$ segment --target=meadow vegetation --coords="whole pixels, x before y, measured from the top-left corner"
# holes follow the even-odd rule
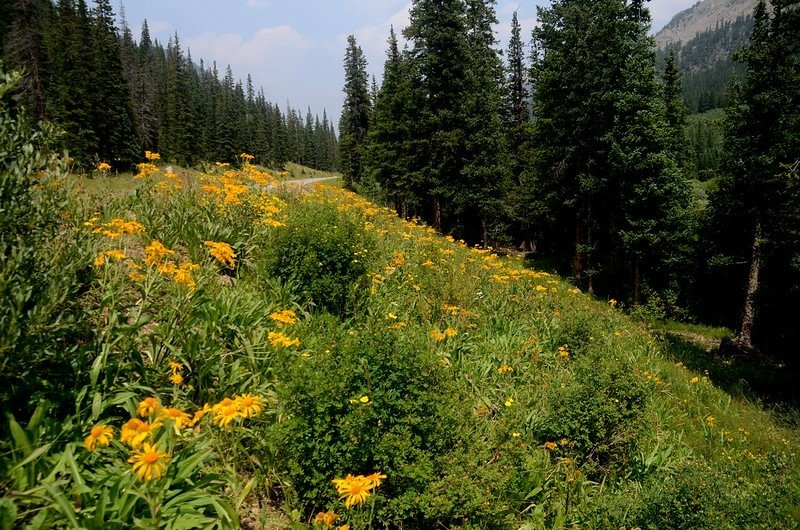
[[[34,133],[4,109],[0,115],[4,157],[2,163],[2,308],[0,332],[2,395],[0,518],[1,528],[260,528],[279,509],[286,528],[778,528],[800,523],[798,432],[755,402],[720,390],[708,375],[668,356],[669,343],[622,314],[615,300],[597,300],[557,277],[491,251],[469,247],[336,186],[297,187],[250,163],[166,172],[154,152],[128,184],[100,174],[88,183],[65,172],[58,156],[47,156]]]

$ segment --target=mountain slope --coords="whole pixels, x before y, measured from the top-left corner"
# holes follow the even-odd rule
[[[656,36],[659,60],[663,63],[664,58],[672,51],[676,54],[683,74],[684,96],[690,111],[701,112],[725,105],[727,90],[733,77],[744,78],[744,66],[733,59],[733,54],[749,42],[753,23],[752,12],[756,2],[752,0],[704,0],[677,14]]]
[[[671,44],[682,42],[687,43],[699,34],[709,30],[713,30],[727,22],[734,22],[740,17],[751,15],[757,3],[755,0],[704,0],[685,10],[675,15],[669,23],[656,34],[656,40],[659,48],[664,48]]]

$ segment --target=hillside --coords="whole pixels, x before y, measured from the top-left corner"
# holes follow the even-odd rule
[[[35,277],[10,277],[11,294],[39,285],[33,311],[13,316],[24,325],[5,329],[0,345],[27,361],[7,366],[3,409],[15,412],[4,437],[1,515],[18,526],[106,528],[113,521],[123,526],[180,523],[215,527],[332,528],[340,524],[355,528],[543,528],[582,527],[737,528],[797,522],[798,434],[738,394],[729,395],[716,386],[713,372],[694,371],[663,342],[621,313],[615,300],[595,300],[556,276],[436,234],[430,227],[396,218],[393,212],[336,187],[299,188],[245,162],[239,170],[219,165],[202,174],[178,168],[168,173],[156,162],[143,164],[133,187],[115,185],[116,194],[102,193],[106,176],[99,171],[88,194],[85,181],[52,171],[36,192],[59,196],[60,214],[23,233],[38,251],[30,257]],[[58,238],[33,238],[56,222]]]
[[[725,105],[727,91],[734,76],[743,79],[744,66],[733,59],[733,53],[747,45],[752,29],[752,10],[755,3],[749,0],[705,0],[678,14],[655,36],[658,46],[658,59],[661,65],[669,53],[676,52],[683,75],[684,97],[688,107],[694,112],[702,112]]]
[[[665,48],[672,44],[687,43],[701,33],[718,28],[726,23],[735,22],[738,18],[751,15],[757,2],[753,0],[703,0],[691,7],[675,15],[669,23],[656,34],[656,41],[659,48]]]

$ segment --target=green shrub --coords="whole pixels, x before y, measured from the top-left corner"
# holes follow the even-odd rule
[[[0,409],[27,417],[39,400],[50,399],[60,405],[65,393],[80,384],[77,380],[87,367],[87,360],[81,353],[88,331],[79,324],[79,298],[91,279],[87,241],[78,237],[62,220],[67,203],[64,187],[65,170],[58,158],[48,153],[47,144],[55,133],[47,127],[37,131],[30,126],[21,111],[12,107],[10,94],[21,79],[20,73],[4,74],[0,64],[0,301],[0,387]]]
[[[372,247],[369,237],[352,219],[341,214],[332,205],[320,205],[312,206],[303,205],[291,212],[285,227],[277,230],[269,245],[263,251],[263,265],[269,275],[285,280],[295,281],[303,300],[337,315],[344,316],[351,313],[357,301],[363,297],[367,269],[365,249]]]
[[[489,453],[477,458],[471,452],[470,435],[461,428],[469,411],[447,372],[426,349],[424,340],[417,344],[384,329],[385,322],[377,321],[353,334],[330,338],[330,350],[297,358],[287,370],[288,376],[279,387],[279,397],[291,419],[277,433],[288,455],[288,474],[301,503],[307,509],[317,511],[336,506],[336,495],[330,480],[349,474],[366,474],[378,471],[389,477],[378,491],[375,515],[382,523],[410,528],[432,528],[441,523],[448,527],[457,522],[484,518],[496,520],[497,505],[487,502],[489,492],[499,480],[480,464],[492,458]]]
[[[599,359],[597,355],[586,355],[575,362],[572,375],[567,377],[562,385],[552,384],[548,393],[549,412],[541,427],[542,439],[557,441],[565,437],[571,446],[583,459],[593,461],[601,466],[621,469],[625,467],[638,434],[645,407],[647,392],[644,380],[634,374],[631,364],[620,359]]]

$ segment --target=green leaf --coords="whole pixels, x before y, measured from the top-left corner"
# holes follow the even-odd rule
[[[50,482],[45,482],[44,486],[49,494],[51,499],[59,509],[59,512],[69,521],[71,528],[81,528],[81,526],[76,518],[74,508],[66,497],[63,492],[56,490]]]
[[[14,466],[8,473],[10,474],[19,469],[27,465],[33,461],[37,459],[48,452],[52,445],[51,443],[48,443],[34,450],[23,460]]]
[[[30,442],[25,432],[11,414],[8,414],[9,426],[13,439],[15,443],[15,447],[21,450],[25,456],[29,455],[31,451]]]

